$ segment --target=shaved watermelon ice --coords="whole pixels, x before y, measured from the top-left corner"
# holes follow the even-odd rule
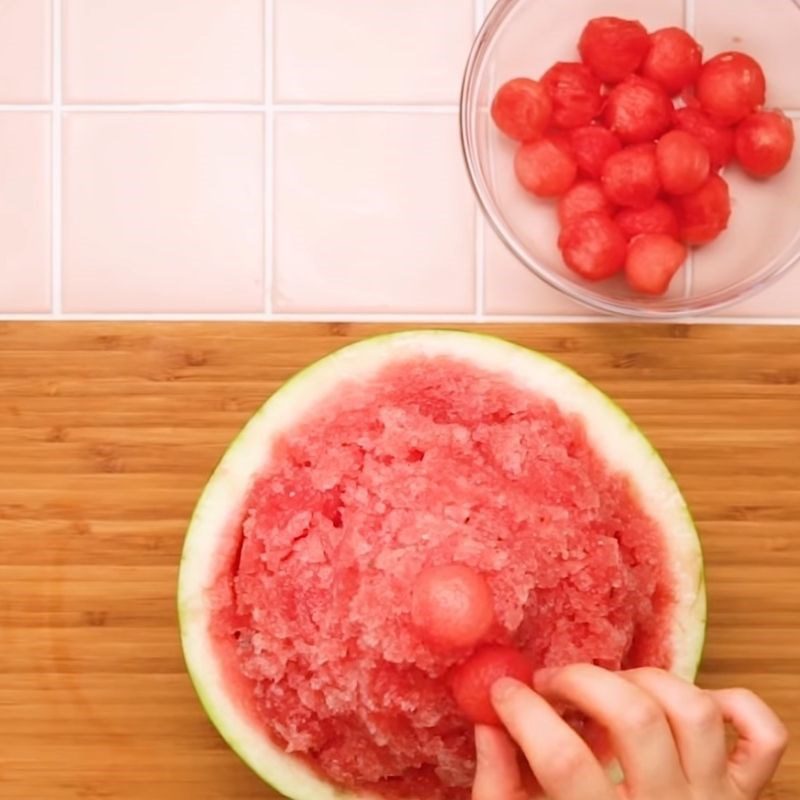
[[[479,645],[513,647],[536,669],[582,661],[616,669],[645,665],[670,668],[672,656],[668,627],[674,604],[673,577],[660,526],[645,510],[629,478],[612,469],[589,442],[583,420],[503,376],[450,356],[394,359],[366,381],[343,379],[334,394],[323,396],[303,419],[276,436],[266,468],[252,481],[231,533],[219,542],[210,605],[210,636],[240,711],[282,750],[307,762],[323,781],[358,792],[374,792],[383,797],[468,800],[474,769],[473,726],[452,697],[451,678]],[[484,594],[473,595],[477,636],[462,632],[452,641],[437,639],[435,618],[413,611],[421,574],[454,567],[466,570],[488,589],[492,613],[487,625]]]

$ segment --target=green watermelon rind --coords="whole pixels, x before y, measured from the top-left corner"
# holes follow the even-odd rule
[[[573,370],[550,357],[491,335],[449,330],[424,330],[380,335],[339,349],[299,372],[280,387],[251,418],[223,456],[198,501],[187,532],[178,578],[178,611],[185,662],[197,694],[209,718],[232,749],[265,782],[292,800],[370,800],[375,794],[348,791],[329,783],[301,758],[286,753],[245,715],[239,712],[225,689],[224,678],[208,633],[209,605],[205,591],[213,583],[215,546],[233,511],[242,506],[252,481],[268,464],[268,442],[293,424],[342,381],[368,377],[395,358],[443,355],[470,361],[553,398],[561,409],[581,414],[590,440],[611,466],[629,475],[642,503],[670,534],[667,538],[680,600],[673,633],[674,673],[690,681],[695,679],[702,655],[706,622],[706,599],[702,551],[693,520],[675,482],[657,451],[616,403]],[[601,421],[616,434],[603,443]],[[620,443],[626,444],[622,458],[617,458]],[[654,513],[659,504],[663,513]]]

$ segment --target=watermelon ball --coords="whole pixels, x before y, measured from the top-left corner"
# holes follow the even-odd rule
[[[578,45],[581,59],[601,81],[608,83],[617,83],[636,71],[642,63],[650,47],[650,39],[646,30],[640,22],[607,16],[591,19],[583,30]]]
[[[619,227],[609,215],[604,213],[590,213],[579,217],[566,224],[561,231],[558,242],[565,264],[571,269],[585,279],[595,281],[606,279],[621,271],[624,266],[628,242]]]
[[[651,205],[657,198],[661,189],[656,157],[656,146],[651,143],[630,146],[609,157],[604,164],[601,177],[602,186],[609,199],[617,205],[644,208]]]
[[[712,173],[704,185],[694,192],[675,198],[674,203],[680,227],[680,238],[688,244],[698,246],[712,241],[727,228],[731,213],[731,206],[729,188],[725,180],[718,175]]]
[[[565,143],[560,138],[546,137],[535,141],[522,144],[517,151],[514,164],[516,177],[521,185],[529,192],[543,198],[560,196],[574,183],[577,173],[577,163]]]
[[[557,212],[559,221],[562,227],[576,219],[588,213],[603,213],[609,215],[613,213],[614,209],[604,192],[601,185],[598,181],[579,181],[572,186],[559,200]]]
[[[547,89],[553,105],[553,122],[559,127],[568,129],[586,125],[601,113],[603,106],[602,85],[599,79],[583,63],[558,62],[542,76],[541,83]]]
[[[549,126],[552,114],[552,103],[546,89],[539,82],[525,78],[516,78],[501,86],[494,98],[491,109],[492,118],[499,129],[507,136],[518,141],[529,141],[539,138]]]
[[[734,147],[733,141],[734,137],[733,132],[730,128],[719,125],[700,109],[686,107],[675,110],[673,117],[673,124],[675,129],[684,131],[692,135],[705,145],[709,153],[711,168],[715,170],[721,169],[729,164],[733,157]]]
[[[639,143],[651,141],[657,138],[672,126],[674,108],[670,99],[662,87],[653,81],[633,75],[627,78],[615,87],[608,96],[604,114],[604,122],[610,130],[618,135],[624,143]]]
[[[412,622],[422,636],[430,643],[438,647],[453,649],[473,647],[487,635],[494,623],[494,610],[492,593],[486,581],[479,572],[465,565],[453,564],[426,568],[419,574],[413,589],[411,612]]]
[[[479,649],[454,671],[451,682],[451,691],[456,702],[463,714],[473,723],[499,726],[501,722],[494,709],[491,699],[491,687],[501,678],[510,677],[529,685],[532,683],[533,665],[520,651],[512,647],[500,645],[486,645]]]
[[[704,144],[691,134],[678,130],[673,130],[663,135],[656,145],[656,156],[659,178],[665,192],[674,195],[682,195],[697,190],[707,179],[710,173],[710,155]]]
[[[622,145],[618,137],[607,128],[601,125],[592,125],[576,128],[570,131],[570,142],[575,159],[581,172],[588,177],[595,179],[600,179],[603,165],[608,157],[622,149]]]
[[[725,52],[714,57],[703,65],[696,83],[695,94],[702,108],[715,121],[724,125],[734,125],[765,103],[766,83],[762,67],[751,57],[741,52]]]
[[[664,234],[675,238],[679,237],[679,225],[677,216],[672,206],[663,200],[656,200],[653,204],[642,209],[630,208],[624,208],[616,214],[615,219],[623,234],[629,240],[642,234]]]
[[[790,160],[794,145],[795,133],[793,123],[781,111],[760,111],[747,116],[737,127],[734,138],[735,153],[742,167],[751,175],[758,178],[764,178],[772,176],[783,170]]]
[[[642,76],[659,84],[670,96],[674,96],[695,82],[702,66],[702,49],[693,37],[680,27],[667,27],[654,32],[650,36],[650,48],[642,64],[640,72]]]
[[[687,87],[680,93],[676,101],[676,110],[681,107],[685,107],[693,109],[702,110],[700,104],[695,95],[694,90],[694,85]]]
[[[662,295],[666,292],[673,277],[686,260],[688,252],[685,244],[666,234],[643,234],[633,239],[629,246],[625,266],[625,273],[628,284],[637,291],[651,295]]]

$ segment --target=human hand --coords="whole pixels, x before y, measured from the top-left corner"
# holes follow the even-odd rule
[[[744,689],[704,691],[656,668],[614,673],[586,664],[578,664],[535,674],[534,691],[511,678],[498,681],[493,688],[493,703],[507,730],[482,726],[475,728],[478,760],[472,800],[528,800],[531,791],[518,759],[517,744],[549,800],[755,800],[773,776],[788,742],[787,730],[773,712],[756,696]],[[567,705],[580,711],[608,732],[610,744],[625,773],[625,782],[616,788],[585,741],[561,719],[548,701]],[[739,737],[732,752],[727,751],[725,724],[729,723]]]

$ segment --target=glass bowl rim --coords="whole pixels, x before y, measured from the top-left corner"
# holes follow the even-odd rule
[[[503,214],[494,199],[480,167],[475,132],[472,127],[478,116],[478,82],[487,52],[504,22],[519,5],[531,2],[547,2],[547,0],[497,0],[488,13],[473,42],[464,70],[459,103],[460,141],[469,179],[484,216],[501,241],[525,267],[552,288],[585,306],[605,313],[652,320],[667,320],[698,315],[723,309],[755,295],[776,281],[800,262],[800,225],[790,243],[752,276],[736,283],[696,297],[679,297],[659,300],[659,308],[607,297],[561,277],[531,254],[506,222]],[[800,0],[787,0],[800,12]]]

